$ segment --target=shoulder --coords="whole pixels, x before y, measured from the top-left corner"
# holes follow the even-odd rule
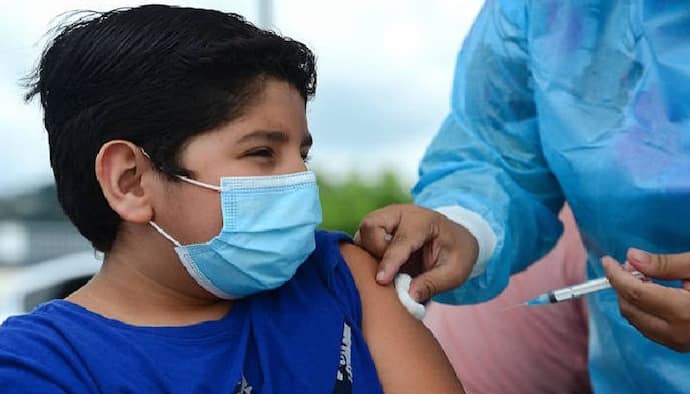
[[[344,300],[348,307],[360,321],[362,316],[362,303],[372,297],[377,299],[376,305],[390,305],[395,311],[401,306],[392,286],[381,286],[375,280],[378,261],[362,248],[353,244],[351,238],[346,234],[334,232],[319,231],[316,235],[317,245],[314,255],[314,263],[322,270],[327,282],[327,286],[336,293],[337,298]]]
[[[333,258],[340,256],[340,245],[345,244],[349,244],[352,242],[352,238],[347,234],[341,232],[325,231],[320,230],[315,232],[315,250],[311,256],[320,261],[329,261],[326,265],[333,266],[337,264],[337,260]]]
[[[336,232],[318,231],[316,235],[316,248],[309,261],[307,270],[316,270],[328,290],[339,303],[347,315],[360,326],[362,321],[362,305],[365,298],[376,298],[380,301],[398,307],[399,303],[393,289],[378,285],[375,280],[375,274],[378,263],[374,258],[365,251],[352,243],[352,239],[346,234]]]
[[[368,288],[374,286],[381,286],[376,283],[375,278],[378,262],[376,259],[363,249],[351,243],[340,243],[339,248],[344,260],[356,283],[358,288],[363,287]]]
[[[391,319],[395,320],[399,319],[410,321],[414,320],[409,315],[400,302],[393,286],[389,285],[383,286],[377,283],[375,279],[378,266],[378,260],[360,247],[350,243],[342,243],[340,248],[343,258],[351,274],[359,294],[361,300],[364,320],[378,320],[379,316],[387,316],[383,319]]]
[[[345,263],[355,285],[359,296],[362,310],[362,316],[365,324],[384,316],[384,320],[390,321],[399,319],[408,320],[413,320],[409,315],[400,302],[392,284],[382,286],[375,279],[378,266],[378,260],[360,247],[350,243],[345,243],[340,245],[340,249]]]
[[[32,312],[24,315],[9,317],[0,327],[0,349],[5,356],[12,353],[22,358],[40,358],[47,361],[49,355],[67,347],[68,343],[62,333],[69,329],[64,322],[70,318],[59,311],[54,301],[40,306]]]
[[[78,384],[68,364],[70,351],[70,345],[64,338],[55,320],[51,318],[50,307],[41,307],[30,314],[12,317],[6,320],[0,327],[0,387],[13,387],[14,392],[62,392],[71,387],[76,390]]]
[[[39,307],[31,313],[10,317],[0,325],[0,348],[7,349],[18,347],[25,349],[34,342],[40,342],[37,340],[55,332],[55,325],[57,316],[53,316],[52,305],[46,304]]]
[[[340,306],[342,310],[354,323],[361,324],[361,304],[358,291],[353,277],[341,250],[351,244],[352,240],[349,235],[339,232],[317,231],[315,235],[316,239],[316,248],[304,268],[308,271],[315,271],[323,285]]]

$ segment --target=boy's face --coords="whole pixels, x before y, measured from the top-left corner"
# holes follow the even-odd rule
[[[288,83],[273,79],[266,79],[262,90],[242,116],[216,130],[193,137],[182,148],[180,155],[180,165],[191,172],[191,178],[212,185],[219,185],[221,176],[258,176],[288,174],[306,170],[305,160],[311,146],[311,137],[308,131],[304,100],[298,91]],[[153,197],[154,220],[183,244],[207,242],[218,234],[222,227],[222,218],[219,193],[183,182],[172,182],[164,177],[159,177]]]

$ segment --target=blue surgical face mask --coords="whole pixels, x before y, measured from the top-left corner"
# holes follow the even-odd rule
[[[285,175],[248,177],[222,177],[218,187],[180,176],[183,181],[205,188],[220,192],[223,227],[219,235],[206,243],[182,245],[154,222],[149,222],[156,230],[175,245],[175,249],[183,265],[200,286],[216,296],[225,299],[236,299],[279,287],[291,278],[299,267],[315,249],[315,228],[323,221],[316,178],[312,171]]]

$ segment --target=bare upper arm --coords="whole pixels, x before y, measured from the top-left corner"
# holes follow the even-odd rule
[[[362,301],[362,331],[376,365],[378,375],[385,392],[400,393],[460,393],[464,392],[448,360],[437,342],[425,326],[409,314],[400,303],[392,286],[380,286],[375,280],[377,261],[362,249],[350,244],[343,244],[340,248],[353,276]]]

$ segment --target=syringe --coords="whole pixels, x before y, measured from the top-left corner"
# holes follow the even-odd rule
[[[526,305],[533,306],[551,304],[578,298],[591,293],[606,289],[611,287],[611,285],[606,277],[591,280],[575,285],[566,287],[539,295],[539,296],[527,302]],[[636,271],[630,273],[638,279],[646,278],[643,273]]]

